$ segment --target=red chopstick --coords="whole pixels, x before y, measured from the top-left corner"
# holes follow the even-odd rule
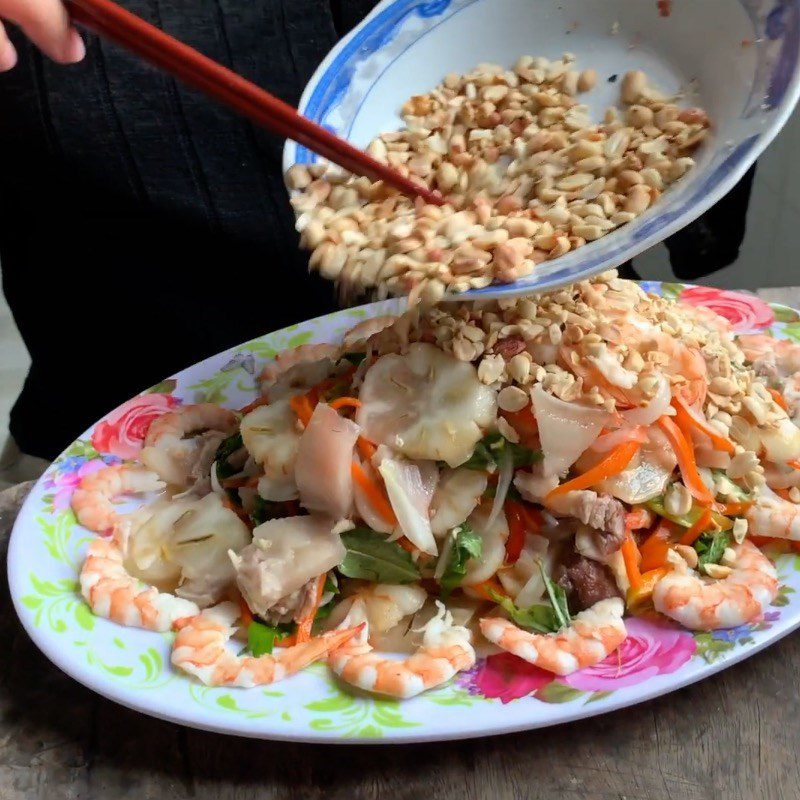
[[[223,103],[254,122],[306,147],[350,172],[385,182],[411,198],[420,197],[427,203],[441,205],[445,201],[440,194],[419,185],[303,116],[290,106],[232,71],[172,37],[109,0],[65,0],[72,17],[77,22],[131,51],[150,63]]]

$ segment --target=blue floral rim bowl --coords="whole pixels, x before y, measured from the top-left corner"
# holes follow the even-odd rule
[[[382,0],[370,15],[334,48],[313,75],[300,101],[300,112],[363,148],[380,132],[400,127],[399,109],[408,97],[433,89],[449,71],[468,71],[482,61],[511,65],[523,54],[559,57],[567,50],[576,55],[579,66],[595,68],[600,84],[583,98],[597,120],[607,106],[619,103],[618,75],[641,68],[662,91],[682,93],[687,104],[705,107],[712,121],[712,134],[695,153],[697,167],[667,191],[652,208],[632,222],[578,250],[539,266],[535,273],[515,283],[470,291],[472,296],[508,296],[551,288],[615,267],[681,229],[729,192],[787,121],[799,94],[800,0],[674,0],[669,17],[661,17],[655,0],[606,0],[602,2],[531,0]],[[284,167],[316,161],[315,154],[290,140],[284,148]]]

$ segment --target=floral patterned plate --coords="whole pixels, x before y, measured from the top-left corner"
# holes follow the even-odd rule
[[[402,742],[472,737],[546,726],[618,709],[685,686],[753,654],[800,626],[800,554],[775,555],[782,586],[779,595],[761,622],[731,630],[693,634],[662,621],[631,619],[628,623],[629,637],[619,650],[596,666],[559,679],[508,654],[490,655],[448,686],[403,703],[359,696],[343,691],[320,665],[275,686],[247,690],[205,687],[173,671],[168,663],[171,636],[127,628],[93,616],[80,597],[76,579],[82,555],[91,535],[77,524],[68,503],[79,478],[107,464],[137,457],[149,421],[182,402],[216,401],[237,409],[254,398],[257,372],[278,350],[307,342],[335,341],[346,329],[365,317],[388,312],[396,303],[388,301],[312,320],[252,341],[188,368],[122,405],[73,443],[40,478],[20,513],[12,535],[9,552],[9,578],[15,607],[28,633],[48,657],[65,672],[102,695],[147,714],[199,728],[262,738],[335,742]],[[800,314],[782,305],[767,305],[753,296],[710,288],[644,283],[647,290],[713,309],[730,319],[738,331],[760,330],[800,341]]]

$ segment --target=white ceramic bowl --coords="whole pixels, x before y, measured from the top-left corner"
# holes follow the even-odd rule
[[[400,127],[399,108],[410,95],[430,90],[450,71],[465,71],[484,61],[512,65],[521,54],[559,57],[565,50],[576,54],[579,66],[596,68],[600,77],[598,88],[582,98],[598,119],[606,105],[619,103],[619,83],[609,80],[637,67],[644,70],[660,90],[686,92],[686,102],[706,108],[713,121],[713,134],[696,154],[697,167],[673,187],[646,214],[592,244],[539,267],[534,274],[516,283],[472,291],[472,295],[510,295],[557,286],[620,264],[685,226],[730,190],[785,123],[799,96],[800,0],[674,0],[669,18],[659,16],[655,0],[385,0],[332,51],[314,74],[301,98],[300,111],[362,148],[380,132]],[[293,142],[286,142],[283,165],[314,162],[316,155]]]

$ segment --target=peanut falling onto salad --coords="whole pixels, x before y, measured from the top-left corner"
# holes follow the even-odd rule
[[[381,695],[406,699],[444,683],[475,663],[476,651],[504,650],[559,676],[601,662],[626,639],[626,620],[635,615],[663,615],[692,630],[728,628],[758,620],[779,591],[776,571],[760,547],[776,540],[800,540],[800,385],[800,346],[763,336],[734,336],[727,322],[712,312],[648,295],[637,284],[608,273],[543,296],[413,309],[400,317],[369,318],[348,332],[340,344],[306,344],[281,353],[260,372],[261,397],[237,412],[210,403],[178,406],[151,424],[139,463],[116,464],[84,477],[71,502],[80,524],[96,532],[80,572],[80,590],[94,613],[119,624],[175,632],[171,664],[208,685],[249,687],[274,683],[320,660],[346,684]],[[123,515],[114,502],[119,496],[146,492],[146,505]]]

